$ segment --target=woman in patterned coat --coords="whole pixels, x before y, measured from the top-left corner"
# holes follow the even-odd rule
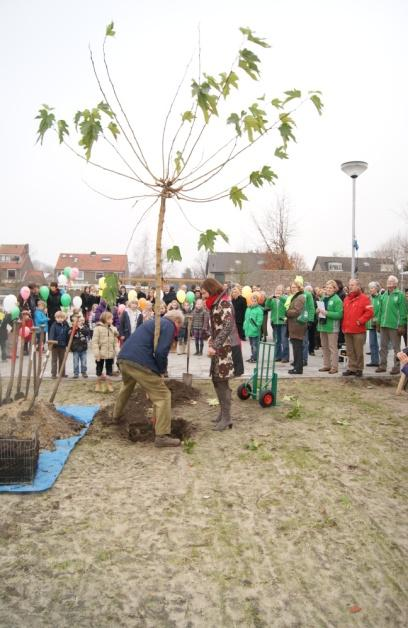
[[[211,278],[207,278],[201,286],[202,295],[210,315],[210,336],[208,344],[208,355],[211,359],[210,373],[220,405],[220,411],[214,430],[221,431],[232,427],[231,412],[231,390],[229,386],[229,379],[242,374],[243,370],[242,354],[240,348],[240,342],[234,316],[233,307],[227,292],[219,282]]]

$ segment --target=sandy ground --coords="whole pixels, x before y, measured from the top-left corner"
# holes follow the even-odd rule
[[[281,382],[279,407],[263,410],[256,401],[234,401],[235,428],[223,433],[212,432],[210,420],[218,410],[207,403],[214,395],[209,384],[199,383],[202,393],[197,403],[175,409],[175,415],[193,421],[197,427],[192,450],[157,450],[150,444],[131,443],[115,426],[103,426],[98,420],[72,454],[54,488],[45,494],[0,496],[0,625],[6,627],[82,626],[103,627],[316,627],[325,626],[392,627],[408,625],[407,573],[408,555],[407,512],[407,451],[404,436],[408,415],[408,394],[395,398],[393,388],[368,381],[294,381]],[[56,401],[70,403],[111,402],[111,397],[96,395],[90,382],[65,382]]]

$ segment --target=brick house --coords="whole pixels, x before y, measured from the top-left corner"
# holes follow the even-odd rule
[[[20,283],[24,281],[28,271],[32,270],[33,268],[29,253],[29,244],[0,244],[0,283]]]
[[[96,284],[100,278],[110,273],[114,273],[118,275],[119,279],[123,279],[128,276],[128,259],[127,255],[106,254],[97,254],[95,251],[88,254],[74,253],[61,253],[58,258],[55,268],[55,275],[57,276],[62,273],[66,266],[79,268],[79,275],[75,283],[79,283],[84,285],[91,284]]]
[[[215,279],[221,283],[228,281],[235,281],[244,284],[248,275],[256,271],[264,268],[266,260],[265,254],[253,252],[217,252],[208,254],[206,269],[206,275]]]
[[[360,257],[356,259],[356,273],[371,273],[374,275],[381,273],[395,274],[397,270],[393,261],[387,258]],[[351,257],[334,257],[318,256],[315,260],[312,271],[326,271],[334,273],[340,272],[351,273]]]

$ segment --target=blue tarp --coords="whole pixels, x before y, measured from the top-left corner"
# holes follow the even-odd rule
[[[51,488],[62,470],[72,450],[76,444],[84,435],[87,431],[96,413],[99,409],[99,405],[89,406],[70,405],[56,407],[57,411],[79,420],[87,425],[78,433],[80,434],[65,439],[55,440],[55,451],[42,450],[40,451],[37,471],[33,483],[29,484],[0,485],[0,492],[21,493],[41,492]]]

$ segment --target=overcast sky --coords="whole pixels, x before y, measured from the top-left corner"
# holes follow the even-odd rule
[[[361,254],[372,250],[403,227],[399,214],[408,208],[408,113],[407,56],[408,2],[404,0],[209,0],[202,2],[187,0],[0,0],[2,35],[0,40],[1,116],[1,243],[30,243],[34,258],[54,264],[59,252],[81,252],[124,253],[132,231],[147,202],[111,201],[91,191],[88,184],[113,197],[141,193],[130,184],[85,164],[49,136],[42,147],[36,143],[36,113],[42,102],[56,107],[57,116],[70,120],[77,109],[93,106],[102,100],[89,63],[89,42],[98,58],[106,24],[114,19],[117,36],[108,41],[112,72],[119,92],[154,169],[161,165],[161,128],[178,83],[197,45],[197,31],[200,24],[203,70],[212,73],[228,71],[242,40],[238,26],[248,26],[271,43],[270,50],[258,50],[265,70],[259,84],[243,79],[239,97],[222,109],[222,119],[235,108],[243,108],[265,93],[269,99],[290,88],[322,90],[325,109],[320,119],[312,105],[306,105],[297,113],[297,143],[290,146],[290,159],[286,163],[273,157],[278,137],[263,138],[253,155],[249,150],[244,161],[221,174],[211,190],[222,190],[236,183],[243,174],[268,163],[280,177],[274,188],[251,189],[241,212],[227,199],[209,204],[183,205],[185,211],[196,229],[220,228],[230,236],[230,245],[219,243],[218,250],[247,250],[261,245],[251,218],[276,205],[276,194],[286,197],[297,231],[290,248],[303,254],[311,266],[316,255],[349,254],[351,238],[351,181],[339,170],[342,161],[366,160],[370,167],[357,182],[357,235]],[[186,266],[196,255],[197,232],[187,223],[174,203],[169,209],[165,237],[167,245],[180,244]],[[197,76],[196,58],[188,69],[186,83],[175,105],[170,130],[175,129],[179,114],[190,107],[190,79]],[[129,254],[130,259],[137,257],[135,250],[147,236],[153,241],[155,214],[151,213],[137,228]],[[218,125],[201,143],[197,161],[217,146],[220,138],[228,139],[231,129]],[[121,164],[99,144],[94,157],[112,168]]]

